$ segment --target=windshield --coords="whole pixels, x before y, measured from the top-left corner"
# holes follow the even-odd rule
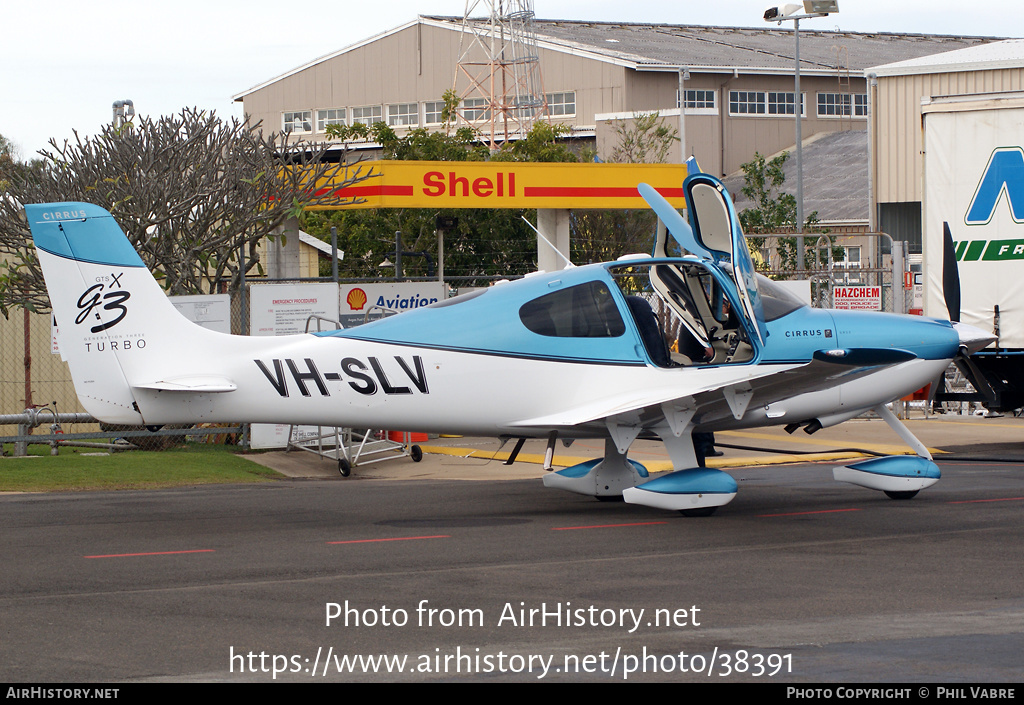
[[[761,301],[766,321],[773,321],[807,305],[794,294],[774,281],[762,275],[757,275],[758,287],[761,297]]]

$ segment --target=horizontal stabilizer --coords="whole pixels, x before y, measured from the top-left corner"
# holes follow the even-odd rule
[[[237,385],[233,382],[225,378],[212,376],[192,376],[158,381],[150,383],[131,385],[135,388],[161,391],[199,393],[222,393],[236,391]]]

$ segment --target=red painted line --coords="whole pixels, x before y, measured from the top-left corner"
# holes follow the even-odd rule
[[[105,558],[130,557],[164,555],[171,555],[197,553],[215,552],[215,549],[197,549],[195,550],[185,550],[177,551],[155,552],[132,553],[120,554],[97,555],[83,556],[88,559]]]
[[[432,536],[399,537],[393,538],[367,539],[359,540],[335,541],[325,542],[329,545],[363,543],[396,541],[415,540],[448,538],[452,537],[449,535],[436,535]]]
[[[861,511],[861,508],[850,508],[848,509],[824,510],[803,512],[785,513],[780,514],[758,515],[758,518],[768,518],[779,517],[794,516],[845,512]]]
[[[333,191],[332,194],[341,197],[398,196],[410,196],[414,195],[414,188],[410,185],[391,185],[375,184],[377,185],[343,187]],[[317,192],[317,195],[322,195],[330,190],[325,188]]]
[[[641,198],[636,187],[524,187],[524,197],[563,197],[592,198]],[[680,198],[684,196],[682,188],[661,188],[656,191],[667,198]]]
[[[953,504],[974,503],[994,502],[1013,501],[1019,501],[1024,500],[1024,497],[1013,497],[1011,498],[1001,498],[987,499],[971,500],[951,501],[947,503]]]
[[[610,528],[657,525],[669,523],[665,521],[656,521],[654,522],[645,522],[603,525],[580,526],[562,527],[553,527],[552,530],[572,530],[587,529]]]

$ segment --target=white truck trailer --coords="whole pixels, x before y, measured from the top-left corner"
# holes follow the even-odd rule
[[[934,99],[922,105],[924,138],[924,190],[923,215],[924,315],[959,320],[994,334],[997,343],[958,364],[984,398],[985,405],[992,410],[1010,410],[1024,406],[1024,92],[962,96]]]

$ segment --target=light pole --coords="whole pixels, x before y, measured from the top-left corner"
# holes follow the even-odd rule
[[[132,100],[117,100],[112,105],[113,118],[112,123],[115,129],[118,129],[133,118],[136,114]]]
[[[796,267],[798,271],[804,271],[803,204],[802,146],[802,113],[803,105],[800,84],[799,20],[804,19],[823,17],[831,13],[838,13],[838,0],[804,0],[802,5],[792,4],[770,7],[766,10],[763,17],[765,21],[773,22],[793,21],[795,40],[795,93],[794,100],[797,184],[796,207],[796,229],[797,233],[796,256]],[[804,14],[798,14],[802,8]]]
[[[690,72],[688,67],[678,67],[678,73],[679,93],[680,97],[679,106],[680,110],[679,125],[680,151],[680,163],[685,164],[687,160],[686,149],[686,134],[685,129],[686,107],[685,83],[690,77]]]

